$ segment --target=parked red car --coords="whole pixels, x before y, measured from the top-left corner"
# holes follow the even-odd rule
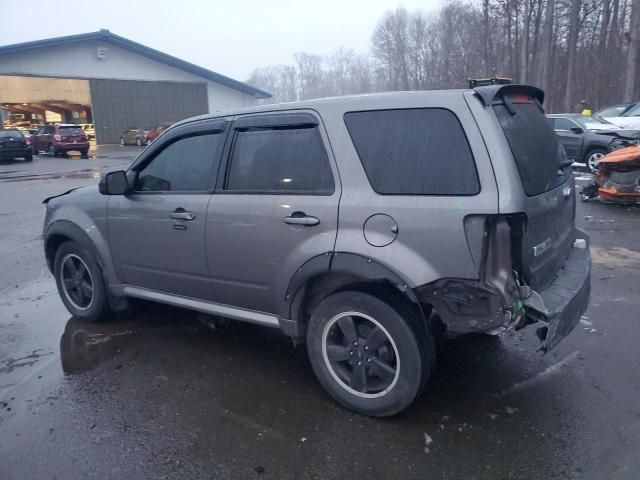
[[[173,124],[170,122],[166,122],[162,124],[162,125],[151,131],[147,134],[147,144],[151,143],[153,141],[162,133]]]
[[[88,138],[81,126],[72,124],[56,124],[44,126],[38,130],[36,134],[31,137],[34,155],[44,150],[54,157],[65,153],[69,151],[79,151],[84,159],[88,156],[89,146]]]

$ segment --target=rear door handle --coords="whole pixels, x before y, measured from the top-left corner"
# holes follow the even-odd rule
[[[196,217],[193,213],[185,210],[181,208],[179,208],[169,215],[169,217],[173,219],[184,220],[191,221],[189,220],[194,220]]]
[[[302,212],[295,212],[290,216],[283,218],[283,222],[288,224],[295,225],[314,226],[319,224],[320,220],[316,217],[307,215]]]

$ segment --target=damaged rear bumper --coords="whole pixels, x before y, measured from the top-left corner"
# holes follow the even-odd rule
[[[591,261],[589,250],[589,236],[584,232],[577,230],[577,239],[573,246],[570,250],[564,265],[551,285],[544,290],[532,292],[530,297],[523,301],[528,320],[538,326],[537,333],[542,343],[542,350],[547,351],[553,348],[573,330],[588,307],[590,292],[590,283]]]

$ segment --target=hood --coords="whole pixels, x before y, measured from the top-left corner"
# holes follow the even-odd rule
[[[73,192],[80,191],[97,190],[97,185],[91,185],[89,186],[81,187],[77,187],[64,192],[60,194],[51,196],[46,198],[41,203],[46,205],[53,199],[65,196],[70,194]]]

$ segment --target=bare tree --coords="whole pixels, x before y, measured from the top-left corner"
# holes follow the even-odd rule
[[[628,41],[627,60],[625,80],[623,96],[623,100],[629,102],[632,100],[635,88],[638,63],[638,50],[640,46],[639,38],[640,34],[640,0],[632,0],[630,26],[628,36]]]

